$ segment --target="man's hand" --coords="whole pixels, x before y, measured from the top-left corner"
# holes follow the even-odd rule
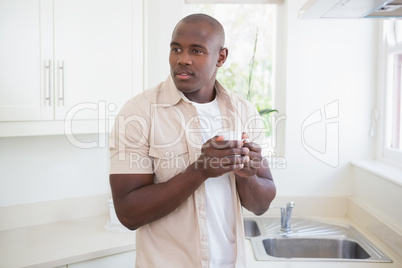
[[[249,152],[248,154],[249,158],[249,161],[245,163],[243,168],[239,170],[235,171],[235,174],[242,177],[248,177],[256,175],[259,170],[261,167],[261,163],[263,156],[262,158],[261,148],[258,144],[251,142],[248,141],[249,137],[247,133],[243,133],[242,136],[242,140],[246,140],[245,141],[242,148],[247,148]]]
[[[237,188],[242,206],[251,211],[257,215],[260,215],[267,211],[276,194],[276,189],[268,163],[267,159],[262,157],[262,152],[261,148],[258,144],[248,141],[248,135],[243,132],[242,139],[246,141],[241,148],[248,149],[249,153],[248,154],[250,161],[246,163],[242,169],[235,171],[236,183]]]
[[[196,169],[201,171],[206,178],[213,177],[217,177],[222,175],[228,172],[241,170],[250,159],[248,155],[249,153],[249,148],[245,146],[242,148],[242,141],[236,140],[224,140],[224,136],[215,136],[209,140],[202,146],[201,155],[195,163]]]

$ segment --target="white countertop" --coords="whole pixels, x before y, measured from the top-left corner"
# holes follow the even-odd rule
[[[104,227],[109,219],[109,215],[104,215],[63,222],[13,229],[0,232],[0,268],[41,267],[53,267],[95,258],[127,251],[135,249],[135,232],[117,232],[107,231]]]
[[[135,249],[135,232],[119,232],[107,231],[104,226],[109,219],[109,215],[105,215],[57,223],[8,230],[0,232],[0,267],[5,268],[28,267],[32,268],[37,267],[54,267],[67,264],[91,259],[128,251]],[[376,238],[364,232],[362,233],[369,236],[368,239],[376,243],[377,246],[395,262],[391,263],[370,263],[364,262],[360,263],[350,262],[325,262],[259,261],[255,260],[250,241],[246,240],[246,250],[248,267],[257,268],[262,267],[285,268],[299,268],[324,267],[329,268],[333,267],[370,268],[401,268],[402,264],[398,260],[381,242],[378,245]],[[353,225],[348,218],[338,218],[332,219],[327,217],[322,219]]]

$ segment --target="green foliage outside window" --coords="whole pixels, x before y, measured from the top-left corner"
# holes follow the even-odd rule
[[[217,78],[224,87],[246,98],[254,104],[261,113],[268,110],[272,109],[273,105],[274,80],[273,71],[273,58],[275,39],[275,6],[264,4],[193,4],[188,6],[191,13],[203,13],[211,15],[220,21],[224,25],[226,36],[226,46],[229,51],[228,59],[218,72]]]

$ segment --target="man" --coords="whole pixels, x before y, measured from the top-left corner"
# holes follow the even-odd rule
[[[228,49],[224,47],[224,31],[222,25],[212,17],[202,14],[193,14],[182,19],[176,26],[172,35],[169,58],[171,73],[167,80],[156,87],[146,91],[127,102],[121,111],[111,134],[111,168],[110,183],[117,215],[122,224],[132,230],[138,229],[136,233],[136,267],[211,267],[245,267],[244,236],[241,206],[259,215],[266,211],[277,192],[266,160],[262,157],[260,144],[263,137],[262,122],[255,108],[247,101],[227,91],[215,80],[218,68],[223,65],[228,55]],[[227,141],[219,132],[224,130],[235,130],[244,132],[241,138]]]

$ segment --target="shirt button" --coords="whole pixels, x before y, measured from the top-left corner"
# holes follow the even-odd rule
[[[194,121],[196,123],[199,121],[198,118],[195,118]]]

